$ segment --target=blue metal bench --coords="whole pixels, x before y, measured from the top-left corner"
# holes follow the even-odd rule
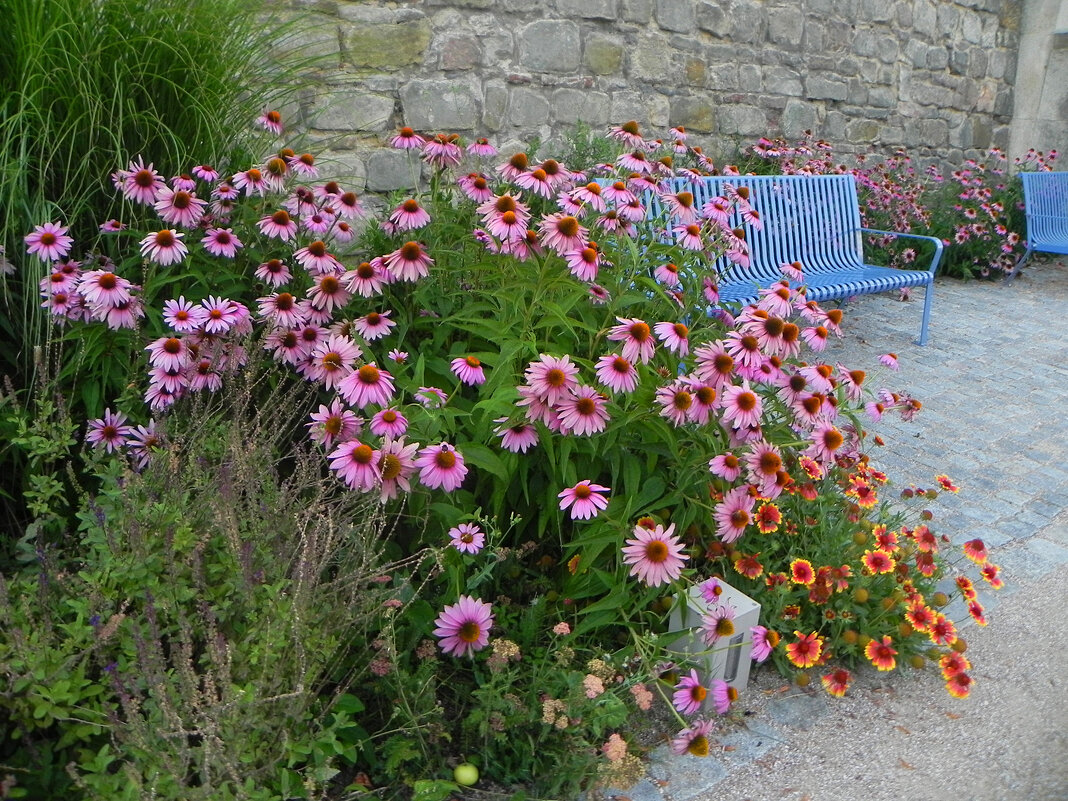
[[[1019,174],[1023,183],[1023,187],[1027,232],[1026,250],[1018,261],[1012,275],[1016,275],[1033,251],[1058,254],[1068,254],[1068,172],[1027,172]]]
[[[729,225],[745,229],[751,264],[745,268],[722,257],[716,262],[720,300],[745,304],[758,300],[758,291],[784,279],[779,266],[797,261],[803,266],[807,298],[817,302],[910,287],[925,286],[924,307],[918,344],[925,345],[933,295],[933,281],[944,247],[939,238],[862,228],[855,180],[850,175],[726,176],[670,179],[669,192],[691,191],[697,208],[713,198],[724,194],[727,185],[749,188],[749,204],[758,211],[763,223],[762,231],[746,225],[737,212]],[[923,240],[934,244],[934,255],[928,269],[905,270],[864,264],[863,241],[865,234],[879,234]],[[644,200],[650,220],[665,213],[661,201],[654,193],[647,193]]]

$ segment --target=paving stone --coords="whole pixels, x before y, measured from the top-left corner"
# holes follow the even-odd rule
[[[1007,580],[1023,580],[1040,578],[1051,571],[1068,563],[1068,548],[1040,538],[1033,538],[1014,547],[1001,551],[996,562],[1002,568]]]
[[[767,706],[769,713],[774,721],[780,724],[803,730],[809,730],[817,726],[817,719],[827,711],[827,705],[825,700],[822,696],[800,693],[770,702]]]

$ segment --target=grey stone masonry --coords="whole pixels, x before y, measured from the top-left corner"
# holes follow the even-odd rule
[[[454,131],[467,139],[490,135],[496,143],[513,145],[534,138],[559,143],[580,120],[597,130],[635,118],[649,136],[666,137],[668,125],[684,125],[707,154],[721,159],[762,136],[798,138],[806,131],[831,142],[841,156],[906,147],[921,161],[951,167],[994,146],[1008,148],[1022,23],[1017,0],[527,0],[325,0],[311,3],[292,0],[261,0],[266,8],[297,24],[289,46],[322,56],[321,88],[302,97],[295,126],[347,153],[346,162],[362,161],[372,185],[371,155],[403,124],[426,134]]]

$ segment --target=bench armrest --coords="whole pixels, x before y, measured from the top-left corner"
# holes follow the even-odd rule
[[[861,228],[860,232],[870,234],[886,235],[896,237],[902,237],[923,240],[932,242],[935,246],[934,256],[928,269],[934,276],[940,263],[944,247],[942,240],[936,237],[891,231],[880,230],[865,228]]]

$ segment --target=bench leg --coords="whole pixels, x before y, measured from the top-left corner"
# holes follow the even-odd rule
[[[1024,264],[1031,255],[1032,249],[1029,243],[1028,243],[1023,254],[1017,262],[1012,272],[1004,279],[1008,282],[1012,282],[1020,272]]]
[[[925,297],[921,325],[920,335],[916,344],[923,346],[927,345],[928,335],[928,326],[932,305],[934,290],[933,282],[925,287]]]

